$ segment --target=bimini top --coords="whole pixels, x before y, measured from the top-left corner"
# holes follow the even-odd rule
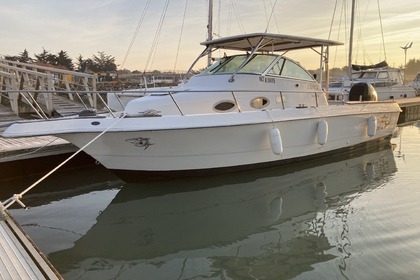
[[[308,48],[326,46],[334,46],[343,45],[343,43],[336,41],[327,40],[304,37],[295,36],[279,34],[261,33],[252,33],[221,38],[203,42],[200,44],[212,48],[216,48],[233,50],[244,51],[274,52]]]

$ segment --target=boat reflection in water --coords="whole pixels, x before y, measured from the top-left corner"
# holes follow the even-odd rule
[[[350,242],[346,236],[347,230],[346,220],[351,208],[350,202],[366,192],[383,184],[397,171],[391,147],[384,149],[337,157],[286,167],[212,177],[158,181],[124,185],[111,202],[99,215],[95,224],[68,249],[50,253],[49,258],[66,279],[184,279],[195,278],[228,279],[249,278],[288,279],[314,269],[313,264],[334,261],[338,273],[345,273],[347,252]]]

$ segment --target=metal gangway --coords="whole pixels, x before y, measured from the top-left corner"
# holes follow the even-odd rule
[[[0,104],[9,107],[13,113],[19,116],[32,114],[36,117],[45,118],[73,115],[87,109],[99,110],[103,107],[105,103],[96,88],[97,77],[96,75],[61,69],[56,67],[40,65],[0,59]]]

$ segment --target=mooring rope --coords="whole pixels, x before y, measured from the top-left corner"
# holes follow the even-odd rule
[[[22,202],[21,200],[23,196],[24,195],[44,180],[69,161],[82,151],[91,144],[108,131],[113,127],[125,117],[125,115],[122,115],[118,120],[113,123],[107,128],[99,134],[78,150],[57,166],[45,175],[30,186],[20,193],[19,194],[15,194],[11,197],[3,202],[0,202],[1,210],[5,210],[16,202],[22,206],[23,208],[27,208],[26,207]]]

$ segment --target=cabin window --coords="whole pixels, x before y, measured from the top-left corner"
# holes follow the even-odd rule
[[[229,57],[225,59],[221,62],[220,66],[212,69],[215,69],[210,71],[210,72],[215,73],[234,73],[239,67],[246,59],[247,58],[246,55],[239,55],[237,56]]]
[[[243,67],[241,68],[239,72],[242,73],[259,73],[257,74],[263,73],[274,60],[277,56],[271,55],[256,55]]]
[[[377,74],[376,72],[362,72],[359,78],[366,79],[375,79]]]
[[[378,79],[388,79],[389,77],[387,72],[379,72],[378,77]]]
[[[390,79],[392,82],[396,82],[403,83],[403,79],[401,75],[401,72],[396,72],[394,71],[389,73],[390,75]]]
[[[251,100],[250,105],[252,107],[256,109],[261,109],[269,105],[269,100],[267,98],[263,97],[258,97]]]
[[[222,101],[218,103],[214,106],[215,111],[222,112],[226,112],[231,111],[237,106],[231,101]]]
[[[313,81],[313,79],[312,75],[305,70],[299,65],[292,61],[286,59],[280,75],[284,77],[288,77],[292,78],[308,80]]]
[[[275,75],[279,76],[282,70],[284,63],[285,59],[283,58],[282,58],[278,60],[270,70],[268,73],[268,74]]]

